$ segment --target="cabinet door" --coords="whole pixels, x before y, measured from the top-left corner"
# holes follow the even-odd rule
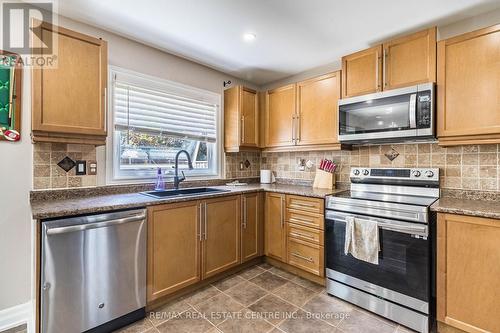
[[[39,32],[43,40],[51,38],[53,31],[57,28],[58,50],[56,68],[33,69],[33,102],[32,109],[33,113],[32,126],[33,131],[40,131],[48,133],[63,133],[87,135],[106,135],[105,120],[105,112],[107,77],[107,43],[103,40],[85,35],[63,28],[43,23]]]
[[[240,196],[230,196],[207,200],[203,202],[204,207],[202,236],[203,240],[202,250],[203,250],[202,270],[204,279],[217,274],[240,263]]]
[[[296,94],[296,86],[294,84],[269,91],[267,95],[267,108],[266,131],[267,147],[288,146],[294,145],[295,132]]]
[[[297,119],[298,123],[297,144],[302,145],[325,144],[338,143],[338,122],[337,118],[338,108],[338,101],[341,89],[340,82],[340,71],[301,82],[297,84]]]
[[[383,44],[384,61],[383,63],[384,73],[383,77],[384,83],[383,89],[386,90],[419,84],[427,82],[435,82],[436,78],[436,27],[429,29],[396,39]]]
[[[241,246],[242,250],[241,254],[242,262],[252,259],[261,255],[261,237],[262,231],[261,216],[262,206],[260,193],[252,193],[248,194],[241,195],[242,201],[242,219]]]
[[[149,302],[200,281],[200,230],[199,225],[201,221],[199,206],[197,201],[155,206],[148,208],[148,243],[147,298]]]
[[[342,57],[342,96],[343,98],[372,93],[377,92],[382,90],[382,44],[350,55]]]
[[[500,303],[499,299],[500,291],[500,250],[499,246],[500,236],[500,224],[498,220],[447,214],[438,214],[437,239],[437,319],[442,322],[468,332],[500,332]]]
[[[276,193],[267,193],[266,196],[265,208],[266,212],[265,219],[265,255],[284,262],[286,261],[286,233],[284,217],[285,219],[285,195]]]
[[[249,89],[242,86],[240,91],[241,113],[241,145],[245,146],[254,147],[258,147],[259,131],[259,126],[258,103],[257,94],[255,90]]]
[[[438,136],[441,144],[441,139],[459,140],[463,144],[472,139],[492,140],[484,143],[500,142],[500,24],[487,28],[438,42]]]

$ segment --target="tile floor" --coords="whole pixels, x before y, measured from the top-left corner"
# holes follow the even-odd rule
[[[165,333],[169,332],[182,333],[249,332],[253,333],[266,332],[276,333],[323,332],[352,333],[408,333],[413,331],[336,298],[327,295],[324,287],[264,263],[246,269],[241,272],[221,280],[174,301],[153,312],[149,313],[147,318],[117,331],[121,333]]]

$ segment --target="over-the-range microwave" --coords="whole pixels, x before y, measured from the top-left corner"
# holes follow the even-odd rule
[[[431,139],[435,137],[435,118],[434,114],[435,90],[433,82],[414,86],[361,96],[343,99],[339,100],[338,116],[339,122],[339,142],[346,143],[401,142],[415,140]]]

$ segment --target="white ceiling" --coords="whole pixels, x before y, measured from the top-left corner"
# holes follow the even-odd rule
[[[441,25],[484,12],[500,5],[500,0],[295,0],[93,0],[59,0],[59,13],[70,18],[94,25],[152,46],[187,58],[259,85],[265,84],[303,71],[339,60],[341,56],[363,48],[392,36],[437,24]],[[242,34],[246,32],[256,33],[257,37],[252,43],[243,42]]]

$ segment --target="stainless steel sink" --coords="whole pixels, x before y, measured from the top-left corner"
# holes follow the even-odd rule
[[[207,194],[227,192],[230,190],[225,190],[213,188],[203,187],[205,188],[189,188],[174,190],[176,189],[170,190],[157,191],[139,192],[141,194],[159,199],[163,198],[172,197],[179,197],[194,196]]]

